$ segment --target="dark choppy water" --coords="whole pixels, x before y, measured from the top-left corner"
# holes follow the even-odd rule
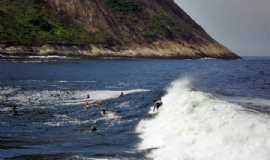
[[[228,146],[239,152],[242,132],[224,134],[224,130],[237,129],[252,133],[245,135],[248,140],[245,146],[250,148],[242,151],[246,156],[255,155],[262,160],[270,154],[270,135],[270,129],[266,127],[269,123],[268,113],[270,113],[270,58],[264,57],[262,58],[247,58],[229,61],[209,59],[201,60],[96,60],[13,60],[0,60],[0,158],[17,159],[133,159],[192,159],[196,160],[215,159],[215,154],[204,154],[200,147],[206,142],[200,141],[208,136],[197,136],[208,129],[193,126],[188,132],[180,124],[174,128],[164,128],[164,132],[156,133],[162,125],[169,127],[173,122],[178,123],[177,115],[172,114],[175,108],[170,111],[165,109],[160,111],[156,117],[148,113],[154,100],[162,96],[164,100],[164,107],[176,106],[181,108],[193,106],[203,109],[199,111],[186,112],[186,110],[179,110],[178,116],[189,117],[196,113],[196,119],[185,118],[185,124],[196,124],[200,118],[200,123],[209,120],[210,131],[205,135],[215,136],[217,140],[209,143],[205,146],[221,148],[214,153],[231,154],[224,151],[222,146],[227,147],[224,141],[218,139],[235,138]],[[193,140],[191,144],[186,146],[182,153],[174,152],[186,142],[173,142],[164,140],[157,144],[163,135],[170,136],[173,141],[179,140],[187,133],[186,140]],[[214,115],[225,116],[224,126],[215,126],[212,122],[223,122],[223,118],[210,120]],[[236,124],[251,119],[254,126],[243,128]],[[215,109],[215,115],[205,108],[212,105],[215,107],[220,105],[223,110]],[[101,102],[101,107],[86,108],[86,100],[92,107],[92,103]],[[166,96],[166,88],[177,79],[181,80],[172,85],[174,89],[168,90],[168,96]],[[108,110],[107,116],[103,117],[99,114],[102,109]],[[249,146],[254,143],[258,143],[258,151]],[[243,159],[247,157],[232,156],[227,159]],[[234,105],[242,108],[228,111],[225,107],[234,108]],[[238,117],[232,121],[227,115],[232,115]],[[119,97],[121,92],[126,93],[125,97]],[[169,122],[170,115],[177,117]],[[179,104],[169,104],[174,101],[179,101]],[[201,116],[205,113],[210,115],[207,117]],[[92,131],[93,127],[97,127],[97,131]],[[175,149],[165,147],[173,145]],[[180,131],[174,134],[172,130]],[[89,93],[90,100],[86,99]],[[150,127],[155,126],[157,130]],[[143,124],[139,123],[143,119]],[[197,152],[201,153],[198,157]]]

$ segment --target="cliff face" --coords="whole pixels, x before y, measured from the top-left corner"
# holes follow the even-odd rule
[[[239,57],[213,39],[181,9],[177,6],[173,0],[19,0],[22,1],[27,1],[33,5],[35,10],[33,15],[39,14],[39,17],[31,17],[31,13],[25,23],[32,22],[30,23],[36,31],[38,27],[41,30],[39,34],[33,33],[34,36],[27,39],[29,43],[24,45],[24,38],[18,37],[22,40],[21,44],[17,39],[9,39],[7,35],[6,38],[1,37],[1,26],[0,29],[0,41],[3,45],[0,46],[0,50],[1,54],[16,55],[20,53],[26,55],[33,54],[46,55],[50,54],[67,55],[102,56],[141,57],[168,57],[191,58],[209,57],[220,58],[235,58]],[[0,2],[0,14],[13,17],[7,10],[1,10],[1,5],[7,3],[12,6],[12,1]],[[22,7],[23,12],[29,13],[28,9]],[[2,28],[9,25],[1,24]],[[43,36],[47,34],[50,36]],[[32,32],[32,30],[28,28]]]

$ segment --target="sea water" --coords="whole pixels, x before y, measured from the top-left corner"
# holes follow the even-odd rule
[[[0,159],[125,159],[184,160],[268,160],[270,155],[270,57],[246,57],[238,60],[217,60],[213,59],[187,60],[126,59],[108,60],[53,59],[42,59],[38,58],[26,59],[0,59]],[[162,99],[163,105],[158,111],[153,112],[154,100]],[[101,110],[106,110],[105,117],[100,114]]]

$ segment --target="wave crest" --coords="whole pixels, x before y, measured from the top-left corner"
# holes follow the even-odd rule
[[[139,150],[153,149],[148,157],[157,160],[240,160],[252,160],[256,159],[263,160],[268,160],[270,156],[270,118],[268,115],[256,114],[244,111],[240,105],[235,104],[216,98],[210,94],[192,90],[191,80],[185,79],[176,81],[168,88],[166,96],[162,96],[163,106],[159,111],[154,118],[142,120],[135,130],[140,134],[142,141],[138,146]]]

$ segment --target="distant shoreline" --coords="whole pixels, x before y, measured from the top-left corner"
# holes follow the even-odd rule
[[[107,48],[95,46],[88,46],[66,45],[50,45],[34,46],[16,45],[12,45],[0,44],[0,59],[65,59],[69,58],[88,59],[148,59],[198,59],[205,58],[228,59],[236,59],[240,58],[239,56],[222,48],[219,48],[219,44],[181,44],[173,42],[165,42],[162,45],[132,46],[120,49],[121,48]]]
[[[164,57],[142,57],[144,56],[138,57],[104,57],[98,56],[94,57],[84,56],[60,56],[56,55],[40,56],[14,56],[4,55],[0,54],[0,60],[6,59],[7,60],[46,60],[50,60],[54,59],[59,60],[66,60],[70,59],[77,60],[85,60],[89,59],[89,60],[93,59],[106,60],[135,60],[139,59],[143,60],[144,59],[163,60],[192,60],[205,59],[230,60],[241,59],[241,57],[237,58],[222,58],[204,57]]]

